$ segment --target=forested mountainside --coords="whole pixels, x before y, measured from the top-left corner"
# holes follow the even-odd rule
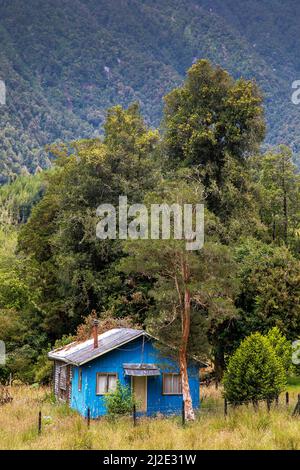
[[[39,167],[49,166],[45,145],[57,140],[66,141],[100,134],[107,107],[117,103],[126,105],[135,100],[140,101],[143,115],[152,126],[160,125],[162,111],[162,97],[171,89],[182,82],[186,69],[198,58],[204,57],[226,68],[235,77],[255,78],[264,92],[268,128],[267,143],[287,143],[298,152],[300,144],[300,108],[291,103],[291,83],[300,78],[299,35],[300,14],[296,0],[245,0],[238,2],[231,0],[30,0],[0,0],[0,79],[5,80],[7,88],[7,104],[0,107],[0,184],[16,173],[33,172]]]

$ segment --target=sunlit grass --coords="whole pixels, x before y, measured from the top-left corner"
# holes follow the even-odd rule
[[[228,416],[224,417],[221,390],[215,391],[212,387],[203,390],[203,407],[195,422],[182,427],[180,418],[157,418],[140,420],[135,428],[130,416],[112,422],[105,418],[98,421],[92,421],[89,430],[85,420],[66,406],[54,404],[47,389],[36,389],[28,387],[14,387],[11,392],[14,397],[13,403],[0,407],[0,449],[102,449],[106,450],[129,449],[160,449],[164,450],[189,449],[300,449],[300,417],[291,417],[299,388],[294,387],[290,394],[290,407],[284,405],[284,396],[281,397],[279,408],[273,406],[271,412],[267,411],[266,406],[262,404],[258,412],[254,412],[252,406],[235,409],[229,408]],[[41,408],[43,427],[41,435],[38,435],[38,413]]]

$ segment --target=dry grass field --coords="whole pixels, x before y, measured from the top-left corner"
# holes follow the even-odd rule
[[[0,407],[0,449],[74,449],[78,450],[95,449],[113,450],[124,449],[170,450],[181,449],[296,449],[300,450],[300,417],[292,417],[292,412],[300,387],[296,383],[290,387],[290,408],[284,405],[284,396],[280,397],[280,404],[268,413],[265,406],[261,405],[258,412],[254,412],[251,406],[237,409],[229,408],[227,418],[223,413],[223,404],[220,391],[210,387],[202,390],[203,406],[194,423],[182,427],[180,418],[164,418],[142,419],[135,428],[131,419],[126,417],[113,422],[105,418],[91,423],[89,430],[86,421],[66,406],[53,403],[49,389],[19,386],[12,387],[11,392],[14,398],[12,403]],[[38,411],[42,409],[42,434],[38,435]]]

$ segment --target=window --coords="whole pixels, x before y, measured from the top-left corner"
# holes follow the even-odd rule
[[[107,394],[108,393],[116,390],[117,382],[117,374],[109,373],[97,373],[97,389],[96,393],[99,395]]]
[[[163,375],[163,394],[168,395],[181,395],[182,393],[182,384],[181,375],[179,374],[168,373]]]
[[[82,370],[83,369],[79,368],[78,375],[78,391],[81,391],[82,389]]]

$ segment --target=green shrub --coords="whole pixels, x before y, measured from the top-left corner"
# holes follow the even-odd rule
[[[47,351],[43,351],[43,352],[38,358],[36,363],[34,367],[34,378],[37,383],[40,384],[46,385],[50,383],[52,379],[53,375],[53,363],[48,358]]]
[[[287,340],[287,339],[281,332],[278,327],[274,327],[268,332],[266,336],[277,357],[282,364],[286,374],[288,376],[291,371],[292,367],[292,346],[291,342]]]
[[[130,387],[122,385],[118,380],[116,390],[108,394],[104,397],[105,405],[108,415],[112,417],[118,415],[124,415],[128,413],[132,412],[133,406],[135,402],[133,395],[132,395]]]
[[[237,405],[251,402],[256,405],[260,400],[273,401],[284,388],[286,384],[286,376],[285,371],[281,362],[276,355],[267,338],[258,333],[254,333],[245,339],[230,359],[228,368],[224,375],[224,395],[230,403]]]

